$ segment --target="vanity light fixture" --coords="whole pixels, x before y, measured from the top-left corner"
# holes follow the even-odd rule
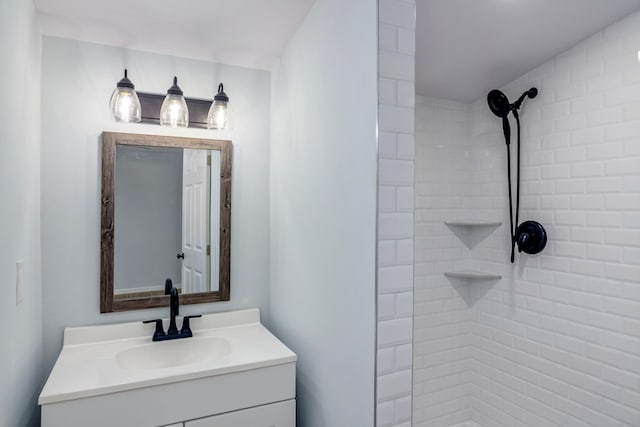
[[[160,125],[164,126],[179,127],[188,127],[189,123],[189,114],[187,104],[183,95],[183,92],[177,84],[177,77],[174,77],[173,84],[168,90],[165,98],[162,104],[160,114]]]
[[[231,113],[228,96],[224,91],[224,87],[221,82],[218,87],[218,91],[213,100],[194,98],[185,98],[182,91],[178,85],[177,77],[174,77],[172,86],[168,89],[166,95],[154,93],[136,92],[132,83],[127,77],[127,70],[124,70],[124,77],[117,85],[110,102],[112,117],[114,121],[123,122],[140,122],[172,127],[187,127],[220,130],[229,129],[231,122]]]
[[[223,83],[220,83],[218,87],[218,92],[215,96],[208,113],[207,118],[207,129],[213,129],[222,130],[228,127],[230,113],[229,108],[229,98],[224,91]]]
[[[120,122],[141,122],[141,106],[133,84],[128,78],[128,73],[126,68],[124,71],[124,76],[117,84],[116,88],[113,93],[110,100],[110,108],[113,120]]]

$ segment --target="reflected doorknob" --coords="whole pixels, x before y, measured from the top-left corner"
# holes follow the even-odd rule
[[[183,259],[184,261],[184,253],[178,253],[177,256],[178,259]]]

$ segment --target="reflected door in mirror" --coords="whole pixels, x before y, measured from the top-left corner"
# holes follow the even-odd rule
[[[218,283],[218,262],[217,251],[212,252],[212,247],[219,247],[210,243],[218,241],[219,213],[219,187],[220,153],[216,151],[198,150],[184,150],[183,157],[182,200],[182,266],[181,273],[182,293],[195,293],[211,291],[213,286]]]

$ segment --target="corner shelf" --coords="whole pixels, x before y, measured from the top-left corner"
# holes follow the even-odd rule
[[[446,272],[444,274],[446,277],[460,279],[485,280],[499,280],[503,277],[500,275],[487,273],[475,270],[467,269],[463,270]]]
[[[493,221],[489,221],[470,219],[463,219],[459,220],[444,221],[444,224],[449,226],[472,227],[498,227],[502,225],[502,222]]]

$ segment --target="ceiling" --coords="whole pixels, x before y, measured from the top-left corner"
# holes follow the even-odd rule
[[[640,0],[417,0],[416,63],[416,92],[422,95],[466,102],[475,101],[492,89],[502,87],[610,24],[640,8]]]
[[[467,102],[476,101],[492,88],[501,87],[601,29],[640,8],[640,0],[417,0],[416,63],[416,93],[423,95]],[[35,0],[44,34],[133,49],[269,70],[316,0],[189,0],[182,2],[163,0]]]
[[[297,29],[315,0],[183,0],[34,0],[44,34],[121,47],[261,69],[270,69],[275,58],[279,57],[287,42]]]

